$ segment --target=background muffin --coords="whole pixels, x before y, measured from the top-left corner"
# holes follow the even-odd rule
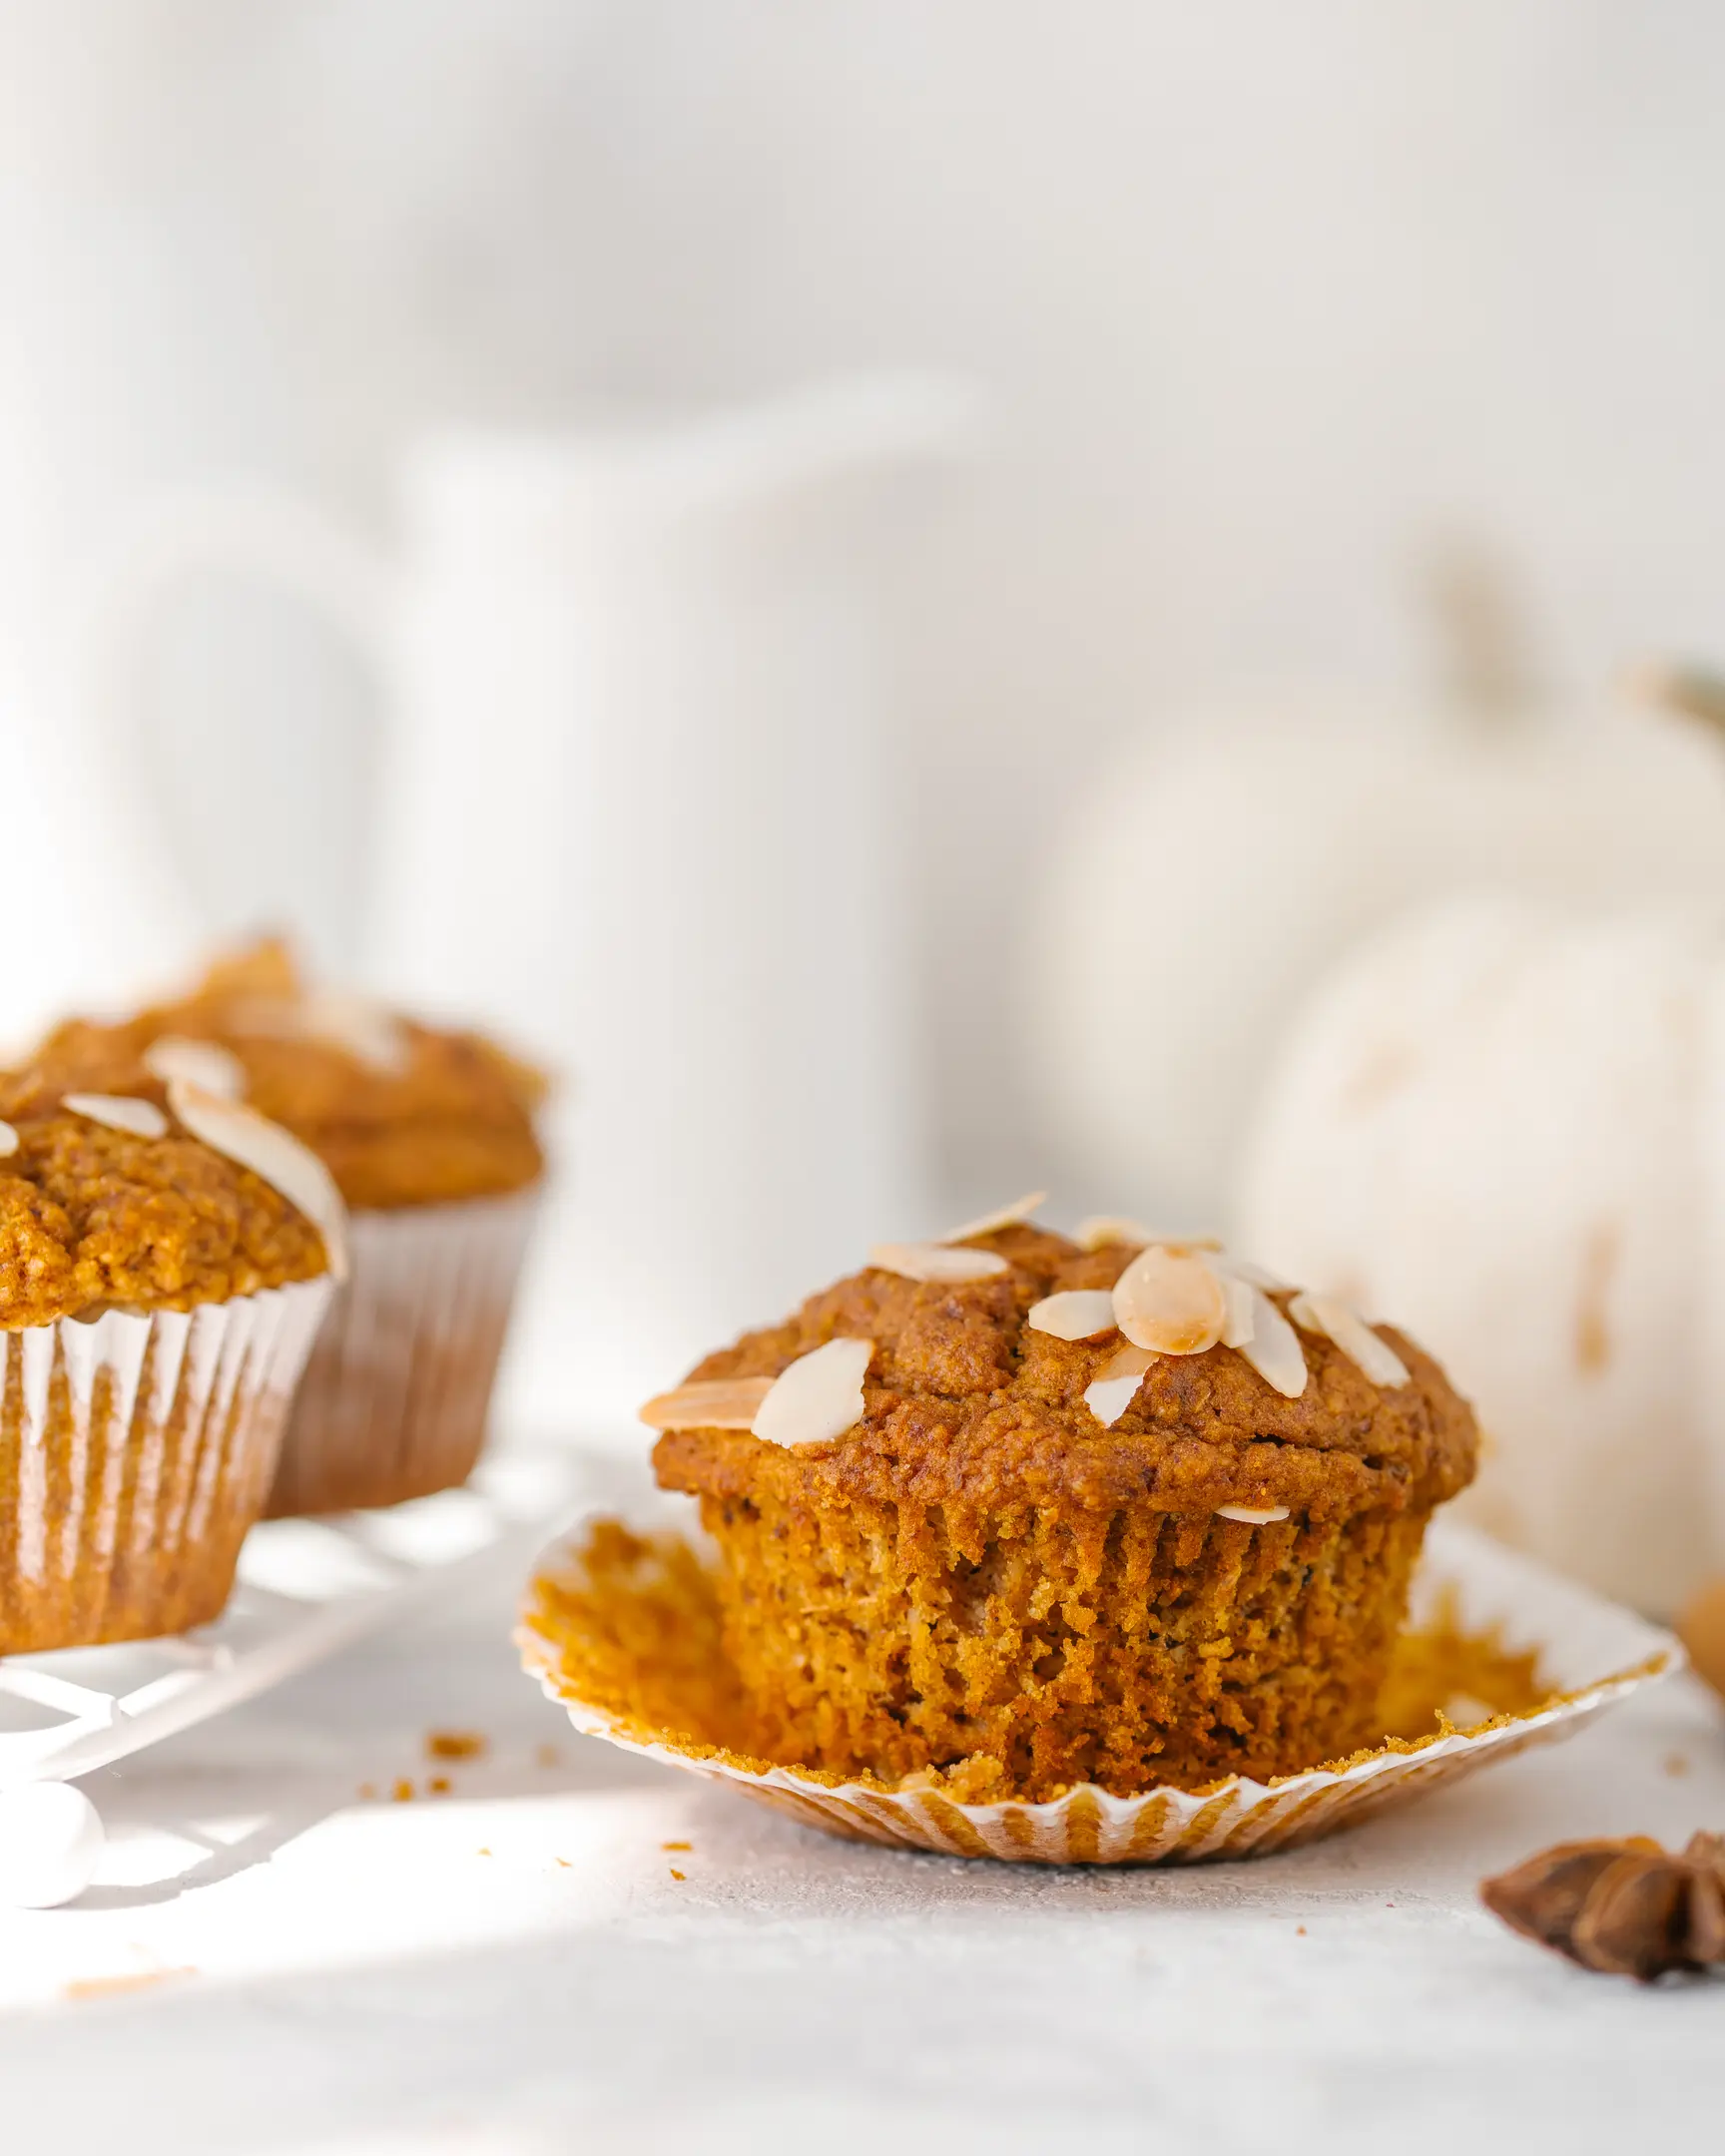
[[[1428,1516],[1472,1475],[1477,1438],[1470,1411],[1419,1348],[1332,1305],[1311,1306],[1217,1254],[1139,1246],[1103,1229],[1091,1248],[1014,1223],[954,1245],[901,1248],[699,1365],[686,1388],[643,1411],[665,1429],[654,1454],[660,1483],[696,1494],[720,1549],[727,1648],[750,1700],[763,1753],[843,1773],[946,1771],[960,1796],[1041,1799],[1082,1780],[1125,1795],[1162,1782],[1194,1787],[1236,1772],[1260,1778],[1316,1765],[1374,1740],[1376,1703]]]
[[[544,1085],[539,1076],[478,1035],[416,1024],[364,998],[304,983],[285,945],[267,940],[216,963],[193,993],[112,1025],[76,1020],[57,1028],[40,1050],[40,1066],[68,1085],[96,1086],[141,1060],[165,1074],[183,1073],[247,1101],[296,1135],[325,1163],[351,1211],[352,1272],[319,1339],[296,1403],[269,1510],[277,1515],[388,1504],[463,1481],[483,1446],[489,1402],[544,1162],[532,1121]]]
[[[67,1091],[37,1070],[0,1077],[0,1655],[174,1632],[213,1619],[227,1601],[241,1544],[270,1490],[291,1394],[327,1301],[329,1263],[341,1263],[341,1207],[324,1170],[292,1137],[245,1110],[116,1063],[112,1093]]]

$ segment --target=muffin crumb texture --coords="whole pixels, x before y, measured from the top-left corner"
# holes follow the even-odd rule
[[[919,1278],[874,1266],[814,1297],[785,1325],[754,1333],[696,1366],[692,1384],[770,1378],[834,1340],[872,1342],[862,1420],[836,1438],[788,1447],[739,1428],[666,1428],[653,1455],[661,1484],[694,1494],[722,1555],[718,1584],[725,1661],[738,1685],[752,1753],[833,1773],[894,1781],[929,1773],[963,1801],[1043,1800],[1083,1781],[1126,1796],[1163,1783],[1196,1789],[1238,1773],[1264,1780],[1352,1753],[1382,1735],[1379,1703],[1429,1512],[1471,1478],[1477,1439],[1472,1414],[1415,1343],[1382,1328],[1383,1367],[1405,1370],[1406,1383],[1377,1383],[1324,1332],[1301,1331],[1307,1381],[1293,1397],[1232,1347],[1145,1355],[1112,1421],[1099,1420],[1086,1395],[1122,1353],[1118,1332],[1067,1339],[1027,1320],[1050,1296],[1106,1293],[1139,1254],[1135,1243],[1103,1240],[1092,1249],[1015,1222],[974,1239],[1004,1264],[970,1280]],[[1291,1291],[1255,1291],[1287,1325]]]

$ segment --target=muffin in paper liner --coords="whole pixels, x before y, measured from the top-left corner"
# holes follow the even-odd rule
[[[536,1186],[504,1196],[436,1205],[355,1211],[349,1215],[350,1278],[339,1290],[297,1392],[267,1509],[272,1518],[390,1505],[460,1484],[471,1474],[484,1443],[490,1398],[539,1194]]]
[[[327,1304],[331,1283],[324,1276],[179,1312],[119,1311],[0,1333],[0,1654],[163,1636],[212,1621],[229,1599],[242,1542],[262,1511],[276,1465],[292,1393]]]
[[[1163,1787],[1125,1798],[1086,1784],[1041,1804],[962,1802],[927,1775],[890,1785],[749,1756],[739,1689],[721,1650],[718,1608],[707,1560],[679,1533],[637,1534],[620,1521],[599,1519],[540,1563],[516,1635],[527,1673],[564,1707],[577,1730],[725,1784],[831,1835],[930,1853],[1043,1864],[1184,1862],[1264,1854],[1312,1841],[1539,1744],[1560,1741],[1630,1692],[1682,1667],[1676,1638],[1459,1525],[1439,1520],[1430,1528],[1405,1636],[1384,1705],[1386,1725],[1399,1731],[1369,1751],[1265,1784],[1238,1777],[1198,1790]]]

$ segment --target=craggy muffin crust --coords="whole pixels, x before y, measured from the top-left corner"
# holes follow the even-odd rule
[[[216,964],[192,993],[111,1025],[83,1019],[63,1023],[43,1044],[35,1060],[44,1073],[67,1090],[117,1091],[116,1071],[134,1068],[148,1045],[166,1035],[218,1042],[245,1066],[247,1102],[290,1131],[324,1160],[350,1208],[389,1209],[504,1195],[535,1182],[544,1167],[531,1116],[544,1091],[541,1077],[480,1036],[376,1015],[388,1028],[396,1054],[370,1057],[329,1029],[316,1029],[316,1001],[284,943],[267,939]]]
[[[1024,1328],[1032,1304],[1060,1290],[1111,1288],[1138,1248],[1116,1243],[1087,1253],[1060,1235],[1017,1226],[974,1241],[1010,1261],[1010,1273],[962,1285],[922,1284],[869,1268],[814,1296],[784,1325],[754,1332],[697,1364],[689,1379],[779,1375],[792,1361],[837,1337],[875,1341],[862,1424],[834,1441],[788,1449],[764,1443],[746,1431],[673,1430],[660,1437],[653,1459],[667,1488],[732,1497],[769,1493],[784,1502],[910,1501],[990,1514],[1005,1504],[1064,1502],[1094,1511],[1142,1500],[1165,1512],[1207,1514],[1224,1502],[1336,1518],[1374,1507],[1428,1509],[1462,1488],[1473,1474],[1478,1437],[1471,1410],[1417,1343],[1383,1327],[1414,1378],[1408,1387],[1380,1389],[1327,1339],[1300,1335],[1311,1375],[1300,1399],[1284,1398],[1239,1353],[1224,1348],[1154,1361],[1125,1415],[1105,1429],[1085,1406],[1084,1393],[1119,1349],[1119,1337],[1073,1344]]]
[[[653,1455],[661,1484],[696,1494],[723,1561],[717,1580],[727,1658],[748,1708],[752,1752],[845,1775],[933,1778],[962,1799],[1043,1801],[1082,1781],[1126,1796],[1165,1783],[1199,1789],[1235,1773],[1266,1779],[1348,1754],[1381,1734],[1377,1706],[1430,1509],[1469,1479],[1477,1441],[1472,1415],[1428,1355],[1391,1334],[1412,1381],[1380,1388],[1326,1339],[1300,1333],[1309,1376],[1301,1398],[1287,1399],[1228,1348],[1153,1360],[1126,1412],[1105,1428],[1083,1397],[1120,1348],[1120,1337],[1070,1344],[1025,1327],[1029,1307],[1050,1292],[1111,1287],[1137,1251],[1124,1243],[1085,1253],[1063,1238],[1018,1226],[967,1239],[1009,1260],[1009,1273],[958,1285],[926,1284],[872,1268],[815,1297],[786,1325],[753,1334],[697,1366],[690,1381],[774,1375],[835,1338],[874,1342],[862,1421],[834,1440],[780,1447],[743,1430],[669,1429]],[[1239,1520],[1224,1505],[1273,1516]]]
[[[317,1277],[327,1269],[319,1231],[269,1183],[186,1133],[171,1117],[165,1088],[136,1065],[113,1060],[101,1091],[147,1099],[169,1116],[169,1134],[152,1140],[108,1127],[63,1107],[62,1089],[37,1070],[0,1076],[0,1116],[17,1132],[17,1149],[0,1160],[0,1328],[13,1331],[116,1306],[143,1311],[180,1311]]]

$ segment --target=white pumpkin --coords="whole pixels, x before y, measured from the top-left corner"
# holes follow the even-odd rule
[[[1513,712],[1346,723],[1306,703],[1194,718],[1172,740],[1142,746],[1097,780],[1059,837],[1034,924],[1025,1010],[1032,1076],[1055,1134],[1101,1187],[1173,1224],[1214,1219],[1266,1061],[1313,982],[1365,933],[1408,907],[1483,881],[1563,900],[1665,895],[1725,897],[1725,749],[1696,721],[1642,708],[1570,725]]]
[[[1469,1505],[1482,1523],[1611,1594],[1667,1615],[1725,1556],[1725,914],[1693,908],[1577,916],[1505,896],[1451,900],[1392,926],[1359,949],[1315,993],[1273,1067],[1246,1153],[1237,1214],[1241,1240],[1281,1270],[1395,1318],[1428,1346],[1476,1403],[1491,1446]]]

